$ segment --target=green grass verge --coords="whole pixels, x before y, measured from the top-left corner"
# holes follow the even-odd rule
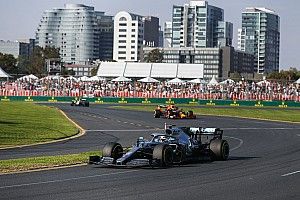
[[[0,148],[21,145],[25,145],[37,143],[50,141],[60,139],[72,136],[78,133],[78,128],[65,117],[58,109],[41,105],[25,102],[0,102],[0,144]]]
[[[4,160],[0,160],[0,173],[10,173],[24,171],[39,169],[43,169],[57,167],[68,166],[87,163],[88,159],[90,155],[100,155],[100,154],[99,150],[98,152],[88,152],[77,154],[64,155],[54,156],[46,156],[40,157],[26,158],[16,159]]]
[[[193,110],[195,114],[200,115],[207,115],[222,116],[243,117],[260,119],[269,120],[275,120],[291,122],[300,122],[300,110],[296,109],[297,110],[277,109],[279,108],[269,109],[271,108],[265,109],[261,108],[257,109],[240,107],[236,108],[236,107],[231,108],[211,107],[202,107],[186,106],[182,106],[182,107],[185,111],[190,110],[188,109]],[[112,108],[131,110],[140,111],[147,111],[151,112],[151,116],[155,106],[149,106],[145,105],[143,106],[112,106]]]

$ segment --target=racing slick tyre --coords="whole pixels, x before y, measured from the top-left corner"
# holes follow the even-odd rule
[[[187,112],[187,118],[191,119],[195,119],[196,117],[196,115],[194,115],[193,110],[192,112],[191,110]]]
[[[159,110],[155,110],[154,113],[154,118],[160,118],[161,115],[161,111]]]
[[[72,106],[74,106],[76,104],[72,102],[71,105]]]
[[[174,112],[169,110],[168,112],[167,110],[166,118],[169,119],[174,118]]]
[[[193,115],[193,111],[188,111],[187,113],[187,117],[192,117]]]
[[[84,106],[87,107],[89,107],[89,102],[84,102]]]
[[[123,149],[121,145],[119,143],[111,142],[109,143],[107,143],[104,147],[102,151],[102,156],[105,157],[110,157],[114,159],[115,160],[121,157],[122,157],[123,153]]]
[[[184,147],[180,145],[178,145],[175,152],[173,159],[173,164],[179,164],[179,165],[183,163],[185,161],[186,157],[186,152]]]
[[[159,167],[168,167],[172,166],[173,162],[173,151],[172,147],[166,144],[159,144],[155,146],[153,152],[153,160],[156,160],[157,162]]]
[[[215,160],[219,160],[223,161],[228,159],[229,153],[229,145],[227,141],[226,140],[214,139],[216,140],[212,140],[210,144],[210,149],[212,154],[212,158]]]

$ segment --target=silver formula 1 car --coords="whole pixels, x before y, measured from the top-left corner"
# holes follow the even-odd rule
[[[165,133],[155,133],[151,134],[152,138],[151,140],[146,140],[142,137],[138,138],[137,142],[128,150],[126,152],[120,144],[115,142],[111,142],[105,145],[102,152],[102,157],[98,156],[90,156],[89,160],[89,164],[95,164],[105,166],[139,166],[162,167],[168,167],[177,164],[182,164],[191,161],[200,161],[204,159],[215,160],[227,160],[229,155],[229,146],[227,141],[222,139],[223,130],[216,128],[186,127],[177,127],[171,126],[165,130]]]
[[[89,107],[89,101],[88,100],[83,98],[79,98],[79,99],[72,100],[71,105],[72,106],[78,106]]]

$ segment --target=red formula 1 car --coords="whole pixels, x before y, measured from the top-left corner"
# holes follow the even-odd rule
[[[178,107],[173,104],[172,104],[167,106],[163,105],[158,105],[154,111],[154,117],[157,118],[163,117],[169,119],[194,119],[196,118],[196,114],[195,116],[192,110],[186,112],[182,110],[184,109],[179,109]]]

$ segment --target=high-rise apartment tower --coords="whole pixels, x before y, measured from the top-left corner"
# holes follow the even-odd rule
[[[42,18],[36,32],[36,45],[43,47],[48,46],[53,46],[60,49],[60,54],[63,62],[67,64],[85,64],[93,60],[101,58],[103,60],[112,60],[113,32],[113,20],[112,16],[106,16],[103,12],[95,11],[93,7],[87,6],[80,4],[66,4],[64,8],[56,8],[49,10],[47,10],[43,13]]]
[[[260,73],[269,73],[275,71],[279,71],[279,63],[280,41],[280,18],[274,11],[264,8],[257,8],[254,7],[250,8],[246,8],[246,11],[242,13],[242,28],[238,32],[238,49],[255,55],[254,68],[255,72]]]
[[[224,13],[223,9],[213,6],[209,5],[207,1],[192,0],[189,4],[185,4],[182,6],[174,5],[172,15],[172,47],[192,47],[196,48],[201,47],[211,47],[232,46],[233,28],[232,23],[224,21]]]

